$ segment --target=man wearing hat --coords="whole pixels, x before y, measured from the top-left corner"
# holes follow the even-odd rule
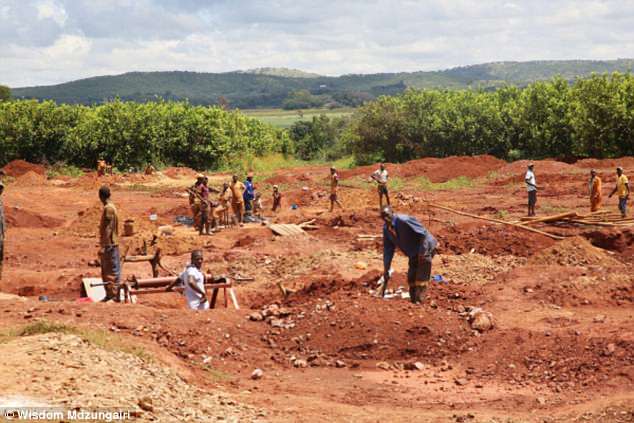
[[[383,232],[384,281],[380,295],[384,295],[390,276],[390,269],[396,246],[409,258],[407,278],[409,287],[410,299],[412,303],[421,303],[431,276],[432,260],[436,252],[437,242],[433,236],[415,217],[402,214],[395,214],[390,206],[385,206],[380,213],[384,221]]]
[[[525,177],[525,181],[527,189],[528,197],[528,216],[535,216],[535,207],[537,200],[537,192],[538,188],[536,184],[536,180],[534,172],[534,163],[529,163]]]
[[[3,204],[2,196],[4,189],[4,184],[0,179],[0,281],[2,277],[3,258],[4,258],[3,252],[5,232],[5,222]]]
[[[627,217],[627,202],[629,198],[630,192],[629,184],[627,176],[624,173],[622,167],[617,167],[616,174],[617,172],[617,179],[615,188],[609,196],[610,198],[616,193],[618,194],[619,202],[619,209],[623,218]]]
[[[590,191],[591,211],[592,212],[598,211],[601,207],[602,203],[602,182],[595,169],[592,169],[590,173],[590,178],[589,187]]]

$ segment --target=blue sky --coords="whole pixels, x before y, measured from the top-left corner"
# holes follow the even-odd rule
[[[86,77],[135,71],[180,70],[217,72],[264,67],[290,67],[328,75],[446,69],[450,67],[502,60],[573,59],[613,59],[634,56],[634,1],[536,0],[532,1],[506,0],[406,0],[272,1],[232,0],[0,0],[0,84],[16,86],[53,84]]]

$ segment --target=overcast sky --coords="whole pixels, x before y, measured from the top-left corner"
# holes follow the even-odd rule
[[[134,71],[181,70],[216,72],[263,67],[289,67],[328,75],[445,69],[456,66],[503,60],[570,59],[612,59],[634,56],[634,0],[418,0],[276,0],[0,0],[0,83],[14,87],[58,83],[85,77]]]

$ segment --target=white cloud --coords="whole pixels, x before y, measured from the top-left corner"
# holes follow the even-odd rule
[[[67,20],[67,16],[66,11],[63,6],[52,0],[44,0],[37,3],[36,7],[38,14],[38,19],[51,19],[56,22],[60,26],[64,26]]]
[[[84,77],[133,71],[184,70],[215,72],[270,66],[284,66],[330,75],[361,73],[430,70],[491,61],[550,59],[609,59],[632,56],[634,35],[634,3],[630,0],[399,0],[274,0],[1,0],[0,13],[0,82],[14,86],[57,83]]]

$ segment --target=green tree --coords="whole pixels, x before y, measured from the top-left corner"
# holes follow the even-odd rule
[[[6,101],[11,99],[12,95],[11,96],[11,91],[9,87],[4,85],[0,85],[0,101]]]

